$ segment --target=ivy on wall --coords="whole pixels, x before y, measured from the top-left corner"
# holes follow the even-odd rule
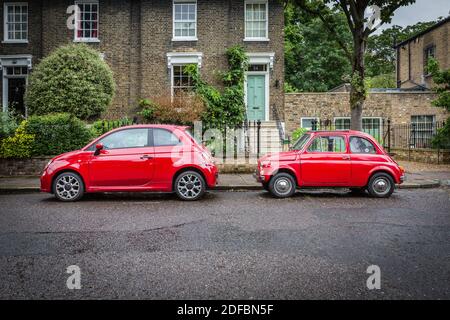
[[[226,53],[229,66],[229,71],[220,73],[224,88],[222,91],[202,80],[198,70],[197,65],[190,65],[186,67],[186,71],[192,78],[195,93],[202,98],[206,106],[206,110],[202,117],[204,124],[207,128],[217,128],[222,129],[226,127],[236,127],[243,123],[245,119],[244,84],[245,72],[248,66],[248,59],[242,46],[237,45],[228,49]]]

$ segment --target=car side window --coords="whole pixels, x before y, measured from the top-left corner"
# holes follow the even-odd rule
[[[345,153],[346,151],[345,139],[341,136],[320,136],[315,138],[308,148],[308,152],[326,152]]]
[[[351,137],[350,140],[350,149],[352,153],[359,154],[376,154],[377,152],[375,146],[368,140],[364,138],[358,137]]]
[[[102,143],[105,149],[112,149],[133,148],[144,147],[148,146],[148,129],[124,129],[126,130],[121,130],[110,134],[99,141],[99,143]]]
[[[179,139],[176,135],[169,131],[164,129],[153,129],[153,133],[154,145],[155,147],[162,146],[175,146],[180,144],[181,143]]]

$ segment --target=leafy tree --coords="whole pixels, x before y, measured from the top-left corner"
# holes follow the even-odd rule
[[[30,77],[25,97],[26,104],[30,114],[41,115],[58,112],[66,112],[72,114],[81,119],[92,119],[99,116],[111,102],[114,96],[115,86],[111,69],[100,57],[100,53],[84,44],[70,44],[59,48],[54,51],[37,65]]]
[[[362,131],[362,111],[367,95],[367,88],[365,84],[366,71],[365,60],[364,60],[369,36],[374,33],[376,29],[372,27],[368,20],[365,16],[365,12],[372,6],[377,6],[380,11],[380,17],[381,23],[385,23],[390,22],[395,10],[402,6],[410,4],[415,0],[289,0],[295,5],[312,15],[318,17],[326,28],[329,33],[334,37],[345,56],[351,64],[352,70],[350,79],[351,89],[350,93],[351,119],[351,129]],[[343,35],[339,33],[338,22],[333,13],[335,10],[341,10],[344,14],[346,18],[348,27],[352,35],[352,46],[347,44]]]
[[[366,75],[369,77],[374,77],[394,73],[396,68],[395,64],[396,58],[396,53],[393,47],[394,43],[399,43],[427,29],[439,21],[430,21],[428,22],[421,22],[404,28],[400,26],[396,25],[389,28],[385,29],[379,34],[373,34],[368,38],[365,58],[366,66]]]
[[[347,59],[342,55],[339,47],[331,34],[325,28],[319,18],[311,15],[292,4],[288,4],[285,9],[285,66],[286,74],[287,92],[298,91],[327,91],[341,84],[344,76],[351,74],[351,66]],[[346,25],[345,17],[342,13],[335,10],[334,14],[338,23],[339,33],[345,35],[347,44],[351,42],[351,35]]]
[[[433,101],[433,105],[435,106],[444,108],[448,111],[450,111],[450,69],[440,70],[438,62],[434,59],[430,59],[428,66],[428,70],[431,74],[436,85],[434,88],[434,90],[438,95],[437,99]],[[437,135],[433,141],[433,146],[441,148],[450,148],[450,116],[446,122],[445,126],[441,129],[439,131]]]

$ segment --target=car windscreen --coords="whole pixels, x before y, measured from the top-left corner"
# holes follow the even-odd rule
[[[303,149],[303,148],[310,138],[311,135],[309,134],[305,134],[299,138],[294,144],[292,148],[292,150],[299,150]]]

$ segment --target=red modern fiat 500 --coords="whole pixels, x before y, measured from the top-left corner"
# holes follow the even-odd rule
[[[404,171],[383,149],[370,135],[357,131],[331,131],[329,132],[309,132],[304,135],[296,142],[291,151],[269,154],[259,159],[256,175],[258,181],[262,182],[264,188],[269,191],[276,197],[282,198],[292,196],[296,188],[307,187],[346,187],[357,192],[363,192],[366,188],[373,197],[389,197],[393,192],[396,184],[401,184],[404,180]]]
[[[207,188],[213,188],[216,184],[218,171],[209,152],[195,141],[185,127],[166,125],[137,125],[117,129],[109,132],[98,138],[80,150],[63,154],[54,158],[47,164],[41,177],[41,191],[53,193],[61,201],[75,201],[81,198],[84,193],[105,192],[146,192],[150,191],[175,192],[182,200],[197,200],[204,194]]]

